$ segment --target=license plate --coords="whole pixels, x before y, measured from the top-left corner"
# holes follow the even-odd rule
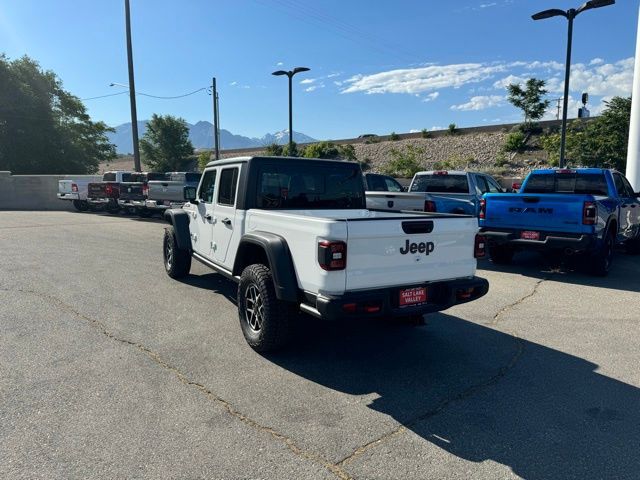
[[[399,305],[401,306],[414,305],[424,303],[427,301],[427,289],[423,287],[401,290],[399,294]]]
[[[539,240],[540,238],[540,232],[532,231],[522,231],[521,234],[521,239],[530,240]]]

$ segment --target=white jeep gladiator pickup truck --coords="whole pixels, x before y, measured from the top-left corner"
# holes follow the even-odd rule
[[[480,298],[488,292],[488,281],[476,276],[476,257],[484,255],[484,239],[479,236],[477,219],[471,216],[367,210],[361,168],[355,163],[325,160],[266,157],[244,157],[214,161],[208,164],[197,187],[184,187],[184,208],[167,210],[164,215],[171,225],[166,229],[163,243],[164,265],[169,277],[179,278],[189,274],[192,257],[238,283],[237,297],[240,322],[243,334],[251,347],[262,352],[281,347],[287,340],[291,323],[300,311],[325,319],[360,317],[414,317]]]

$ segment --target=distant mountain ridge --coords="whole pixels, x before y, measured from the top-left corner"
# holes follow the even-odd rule
[[[253,138],[234,134],[224,129],[220,129],[220,149],[234,149],[260,147],[274,143],[284,144],[288,143],[288,130],[283,130],[273,134],[269,133],[260,138]],[[213,148],[213,125],[207,121],[200,121],[194,124],[187,124],[189,128],[189,137],[195,149]],[[132,124],[129,122],[115,127],[115,131],[107,134],[110,142],[116,145],[117,153],[126,154],[132,152]],[[293,138],[296,143],[312,143],[318,140],[302,133],[294,131]],[[139,137],[142,138],[146,130],[147,120],[138,122]]]

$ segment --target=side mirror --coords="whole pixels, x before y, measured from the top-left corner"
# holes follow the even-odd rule
[[[196,188],[192,186],[187,186],[183,187],[183,196],[184,200],[192,203],[196,203]]]

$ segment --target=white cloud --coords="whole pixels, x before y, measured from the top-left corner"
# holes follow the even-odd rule
[[[409,133],[420,133],[421,131],[422,130],[416,129],[410,129]]]
[[[394,70],[368,75],[357,74],[345,81],[346,88],[340,93],[350,93],[363,92],[369,94],[396,93],[414,94],[444,88],[459,88],[467,84],[480,82],[508,69],[505,64],[489,64],[469,63],[468,64],[436,65],[407,69]]]
[[[340,73],[334,73],[327,75],[326,78],[332,78],[340,76]]]
[[[441,126],[432,126],[430,129],[430,131],[436,131],[443,130],[445,129]]]
[[[521,76],[510,75],[493,83],[494,89],[504,89],[508,86],[512,84],[523,84],[529,79]]]
[[[426,102],[424,103],[430,102],[437,99],[440,95],[440,93],[438,92],[433,92],[429,94],[423,99],[423,102]]]
[[[540,69],[553,70],[564,71],[565,67],[564,64],[554,61],[543,62],[539,61],[535,61],[533,62],[525,63],[525,68],[532,70],[542,70]],[[518,66],[517,64],[513,66]]]
[[[236,81],[234,81],[230,83],[230,86],[235,86],[239,83]]]
[[[591,60],[589,64],[590,66],[603,64],[604,62],[605,61],[601,58],[595,58]]]
[[[498,106],[502,105],[504,100],[504,96],[494,95],[489,96],[474,96],[466,103],[458,105],[453,105],[450,107],[452,110],[465,111],[476,111]]]
[[[276,66],[282,66],[284,65],[283,62],[278,62],[277,61]]]
[[[493,7],[498,5],[497,4],[496,2],[490,2],[492,3],[480,4],[479,7],[481,9]]]
[[[320,84],[315,84],[308,87],[303,91],[307,92],[312,92],[318,89],[323,88],[325,87],[324,83],[318,83]]]
[[[627,96],[631,94],[633,82],[634,64],[634,58],[632,57],[612,63],[598,63],[588,65],[579,63],[572,65],[570,81],[570,90],[578,92],[587,92],[591,95],[598,96]],[[564,89],[564,78],[555,76],[547,80],[547,89],[553,93],[562,94]]]
[[[300,80],[300,84],[311,84],[315,82],[317,80],[315,79],[305,79],[301,81]]]

